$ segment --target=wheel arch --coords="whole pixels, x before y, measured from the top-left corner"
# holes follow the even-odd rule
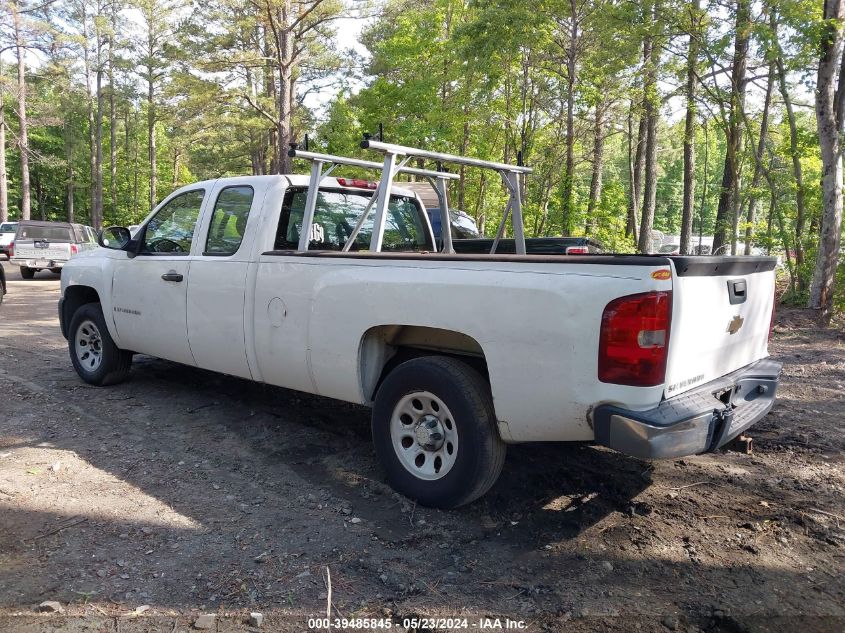
[[[462,361],[474,368],[489,382],[489,374],[486,357],[480,343],[474,338],[462,332],[431,327],[415,325],[390,324],[375,326],[367,330],[360,339],[358,367],[362,393],[369,402],[373,401],[379,386],[392,369],[406,361],[418,357],[436,355],[452,357]]]
[[[60,323],[63,336],[67,339],[69,335],[70,322],[75,312],[83,305],[90,303],[102,303],[99,294],[95,288],[83,285],[71,285],[65,290],[60,307]]]

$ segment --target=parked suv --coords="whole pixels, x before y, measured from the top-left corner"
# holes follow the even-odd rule
[[[0,224],[0,253],[4,254],[10,259],[10,255],[11,245],[13,244],[16,232],[17,224],[16,222],[5,222]]]
[[[81,251],[97,248],[96,235],[92,228],[84,225],[59,222],[29,221],[22,221],[18,224],[13,246],[10,256],[10,262],[20,267],[20,271],[22,279],[32,279],[37,271],[47,269],[58,274],[69,259]]]

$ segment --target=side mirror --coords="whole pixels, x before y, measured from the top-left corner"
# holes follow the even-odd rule
[[[100,230],[97,235],[97,242],[102,247],[114,250],[124,250],[132,238],[130,231],[126,227],[113,226]]]

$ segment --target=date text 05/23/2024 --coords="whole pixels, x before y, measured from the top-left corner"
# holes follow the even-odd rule
[[[406,630],[524,630],[528,628],[524,620],[512,620],[508,618],[447,618],[425,617],[406,617],[397,622],[390,618],[308,618],[307,625],[309,630],[326,630],[330,629],[349,630],[385,630],[394,628]]]

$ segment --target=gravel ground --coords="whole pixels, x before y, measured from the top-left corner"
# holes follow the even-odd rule
[[[367,409],[247,382],[139,355],[127,383],[104,389],[88,387],[75,376],[57,322],[58,277],[42,271],[32,282],[21,281],[15,268],[5,264],[10,284],[0,315],[0,631],[187,631],[212,619],[210,631],[305,631],[309,618],[325,616],[330,574],[333,618],[383,618],[397,627],[408,617],[467,618],[467,628],[480,630],[488,617],[521,622],[526,630],[845,631],[845,333],[841,327],[819,331],[803,311],[780,311],[771,352],[786,364],[777,408],[753,429],[754,453],[726,452],[652,464],[586,445],[526,445],[510,447],[503,477],[484,499],[451,513],[417,507],[387,488],[370,446]],[[62,612],[36,613],[43,601],[58,601]],[[260,630],[245,622],[252,611],[264,615]]]

